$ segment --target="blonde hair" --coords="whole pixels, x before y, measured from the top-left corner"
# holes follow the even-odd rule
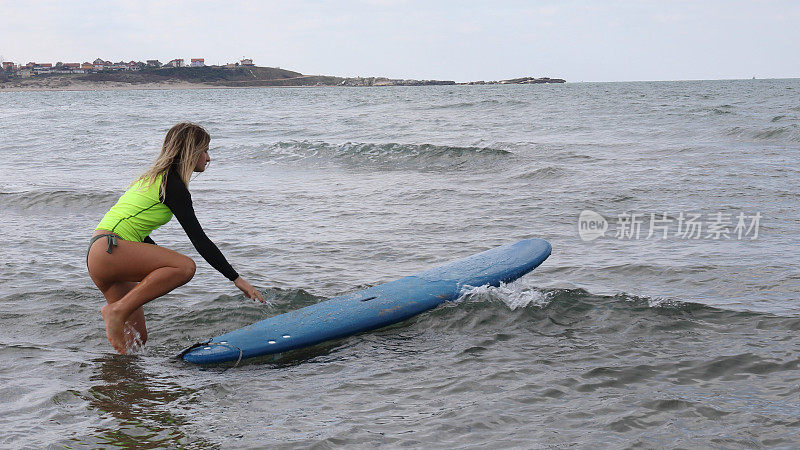
[[[210,142],[210,134],[199,125],[188,122],[182,122],[172,127],[167,133],[160,153],[152,167],[139,177],[136,181],[143,180],[148,187],[155,183],[159,175],[168,171],[176,163],[177,172],[187,187],[198,160],[203,152],[207,150]],[[160,198],[165,198],[166,180],[166,174],[162,179],[160,189]]]

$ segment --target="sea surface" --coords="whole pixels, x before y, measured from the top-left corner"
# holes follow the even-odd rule
[[[247,448],[411,447],[416,448],[798,448],[800,436],[800,80],[755,80],[356,88],[288,88],[0,93],[0,447]],[[184,119],[202,124],[211,133],[211,166],[189,184],[199,221],[238,271],[270,300],[267,306],[250,301],[199,256],[175,220],[153,233],[156,243],[192,256],[199,268],[192,282],[145,306],[150,341],[132,356],[115,355],[107,342],[99,309],[106,303],[87,275],[84,252],[94,227],[131,181],[154,161],[167,128]],[[499,288],[476,287],[455,301],[394,326],[278,356],[213,367],[197,367],[174,358],[183,347],[255,321],[378,284],[507,243],[532,236],[550,241],[553,255],[529,276]]]

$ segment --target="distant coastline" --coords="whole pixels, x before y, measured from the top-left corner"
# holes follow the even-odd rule
[[[0,72],[0,92],[18,91],[99,90],[174,89],[265,87],[295,87],[328,86],[354,87],[383,86],[475,85],[565,83],[564,79],[526,77],[495,81],[478,81],[459,83],[453,81],[439,80],[392,79],[384,77],[341,77],[321,75],[305,75],[298,72],[278,68],[238,65],[234,67],[216,66],[184,67],[142,67],[135,70],[116,70],[108,69],[73,73],[63,70],[57,70],[30,72],[20,75],[20,71],[13,73],[6,71]]]

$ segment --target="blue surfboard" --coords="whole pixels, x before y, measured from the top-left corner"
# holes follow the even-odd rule
[[[397,323],[459,297],[466,287],[495,286],[515,280],[539,266],[551,254],[551,245],[543,239],[528,239],[499,247],[384,284],[353,293],[335,297],[301,309],[272,317],[194,345],[181,352],[179,356],[189,362],[199,364],[217,363],[277,353],[310,346],[329,340],[344,337]]]

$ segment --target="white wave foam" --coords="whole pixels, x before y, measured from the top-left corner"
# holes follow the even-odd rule
[[[139,332],[134,328],[126,324],[123,332],[125,339],[128,344],[126,349],[128,354],[137,354],[142,352],[144,348],[144,343]]]
[[[487,286],[477,287],[466,287],[462,293],[461,298],[467,301],[483,302],[497,300],[501,301],[512,310],[523,308],[530,306],[542,307],[547,305],[550,301],[552,297],[551,293],[542,291],[533,287],[525,286],[520,282],[516,282],[509,284],[502,284],[498,287]]]

